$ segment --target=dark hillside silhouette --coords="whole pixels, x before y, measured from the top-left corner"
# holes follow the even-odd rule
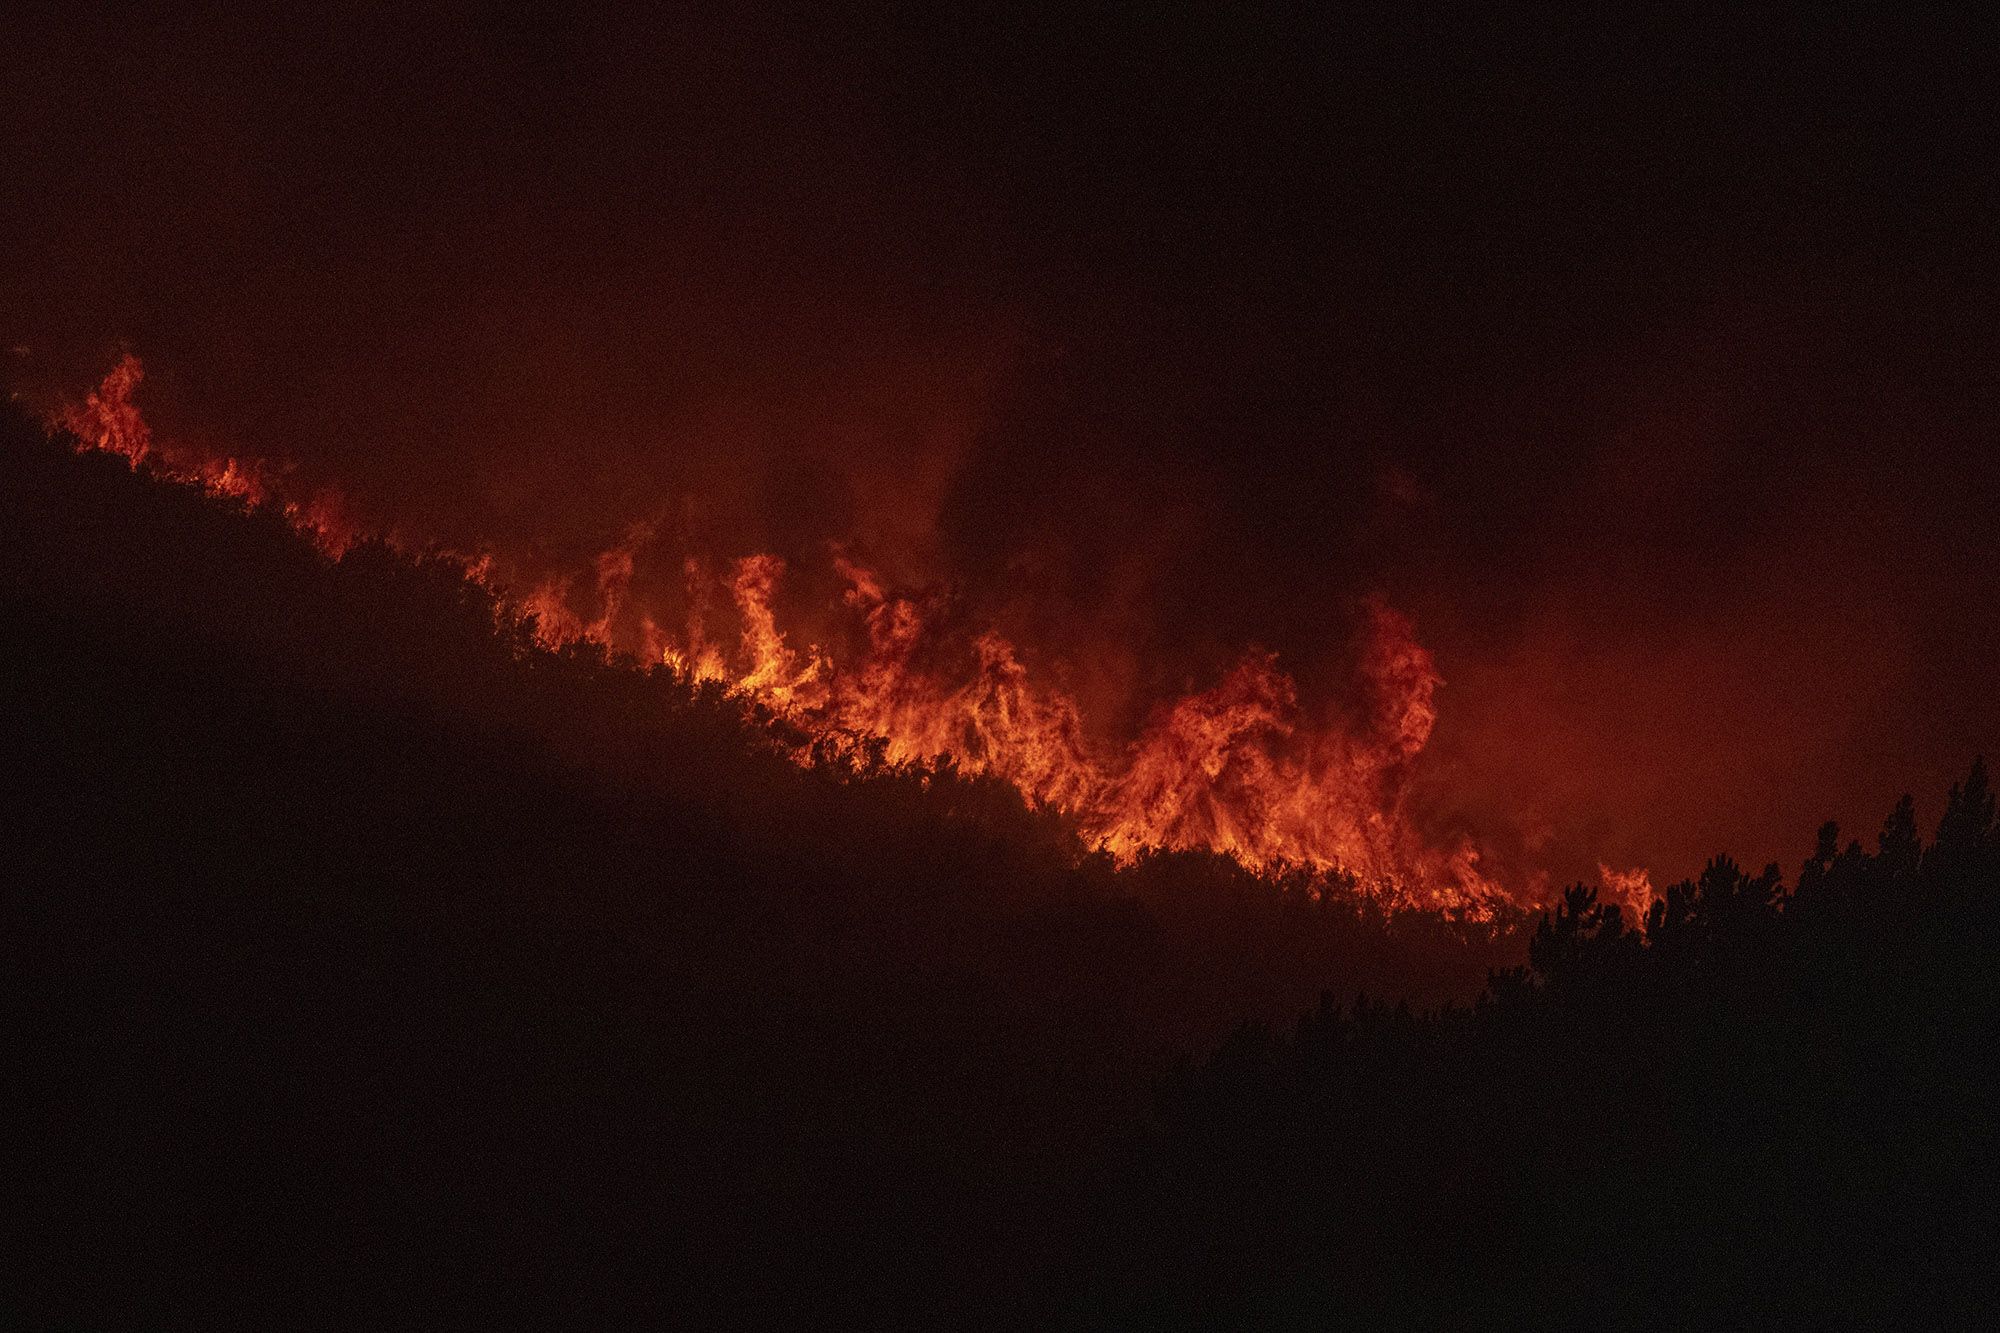
[[[1303,1313],[1337,1302],[1456,1302],[1461,1312],[1495,1290],[1543,1319],[1762,1322],[1786,1316],[1883,1327],[1929,1316],[1962,1327],[1990,1314],[2000,1250],[2000,1104],[1990,1080],[2000,1053],[2000,932],[1992,909],[2000,881],[2000,835],[1988,773],[1978,762],[1950,795],[1934,841],[1921,841],[1908,797],[1889,816],[1871,853],[1828,823],[1791,889],[1774,865],[1753,876],[1724,856],[1653,903],[1641,928],[1580,885],[1533,932],[1527,966],[1498,972],[1476,1006],[1418,1014],[1405,1005],[1323,1000],[1286,1034],[1247,1024],[1203,1066],[1176,1079],[1162,1100],[1167,1124],[1143,1214],[1166,1219],[1145,1253],[1172,1261],[1131,1286],[1173,1290],[1178,1307]]]
[[[783,723],[663,671],[542,649],[455,565],[366,544],[331,562],[272,515],[242,511],[8,421],[0,461],[0,656],[6,664],[5,978],[13,1110],[6,1297],[29,1324],[657,1322],[709,1313],[738,1322],[832,1324],[858,1315],[1256,1324],[1416,1312],[1457,1322],[1767,1322],[1787,1313],[1882,1324],[1925,1310],[1970,1323],[1996,1240],[1993,1157],[1999,835],[1986,771],[1975,766],[1927,843],[1906,801],[1869,851],[1827,828],[1793,880],[1719,859],[1635,923],[1578,887],[1545,920],[1488,927],[1378,911],[1336,883],[1261,880],[1212,855],[1157,856],[1120,871],[1008,786],[935,767],[890,767],[860,744],[801,769]]]
[[[1380,913],[1336,884],[1301,876],[1279,887],[1215,856],[1165,855],[1120,872],[1006,784],[935,768],[888,767],[864,744],[800,769],[785,725],[715,691],[585,651],[545,652],[454,564],[364,544],[331,562],[275,517],[206,497],[10,421],[0,468],[0,615],[11,783],[6,940],[34,1170],[10,1283],[44,1316],[88,1322],[122,1309],[169,1317],[225,1299],[328,1302],[368,1319],[424,1301],[682,1302],[832,1310],[845,1299],[936,1298],[903,1282],[971,1252],[1007,1256],[949,1289],[971,1303],[1052,1261],[1100,1146],[1130,1136],[1156,1071],[1251,1011],[1281,1016],[1326,980],[1463,997],[1522,946],[1512,931]]]

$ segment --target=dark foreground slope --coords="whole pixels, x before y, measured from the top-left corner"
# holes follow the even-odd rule
[[[534,648],[455,567],[364,547],[328,562],[271,515],[247,514],[14,426],[0,458],[0,659],[7,663],[6,1012],[23,1095],[25,1191],[10,1209],[9,1288],[40,1318],[311,1310],[358,1321],[550,1307],[574,1314],[707,1307],[811,1317],[850,1308],[972,1306],[1061,1290],[1051,1278],[1086,1250],[1104,1177],[1146,1127],[1156,1074],[1251,1013],[1292,1013],[1324,984],[1462,998],[1521,947],[1517,936],[1417,916],[1386,922],[1354,900],[1283,891],[1212,858],[1175,856],[1120,873],[1003,784],[853,762],[804,772],[781,754],[782,726],[666,676]]]
[[[1000,784],[858,765],[798,769],[781,726],[663,676],[533,649],[454,568],[365,548],[329,563],[283,528],[13,428],[0,461],[0,659],[6,663],[5,1004],[10,1112],[5,1298],[35,1324],[664,1322],[835,1323],[863,1316],[1260,1324],[1417,1314],[1451,1322],[1905,1320],[1921,1312],[1972,1322],[1995,1249],[1993,1068],[2000,832],[1977,769],[1927,844],[1904,807],[1868,852],[1826,833],[1792,889],[1724,862],[1668,895],[1641,932],[1579,892],[1529,938],[1417,917],[1383,921],[1338,893],[1315,901],[1203,857],[1167,857],[1118,873]],[[1412,997],[1413,1007],[1311,1005],[1320,991]]]
[[[1990,1323],[2000,1291],[2000,1110],[1993,1081],[2000,1049],[2000,834],[1985,770],[1978,766],[1951,794],[1935,840],[1921,842],[1906,798],[1868,852],[1827,826],[1790,891],[1774,867],[1752,876],[1724,857],[1653,905],[1640,933],[1580,887],[1535,932],[1528,967],[1496,975],[1476,1009],[1416,1015],[1399,1007],[1323,1005],[1281,1035],[1252,1024],[1167,1091],[1140,1252],[1155,1268],[1122,1282],[1122,1291],[1172,1291],[1176,1310],[1290,1316],[1373,1305],[1530,1322],[1848,1326]]]

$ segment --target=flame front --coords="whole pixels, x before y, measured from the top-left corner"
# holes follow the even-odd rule
[[[891,592],[880,575],[847,555],[836,555],[844,608],[866,627],[866,649],[856,661],[836,664],[817,644],[800,649],[787,639],[773,605],[786,569],[775,555],[739,559],[725,582],[742,629],[733,663],[702,635],[708,580],[689,562],[691,621],[687,643],[663,646],[655,659],[691,678],[720,680],[819,736],[842,734],[879,738],[891,763],[948,757],[966,771],[992,773],[1016,785],[1031,802],[1068,811],[1091,841],[1128,863],[1149,848],[1222,851],[1261,871],[1296,866],[1343,874],[1398,905],[1434,907],[1483,918],[1506,894],[1479,870],[1479,853],[1467,842],[1440,850],[1417,837],[1401,805],[1410,766],[1430,738],[1440,677],[1407,618],[1379,600],[1368,604],[1363,669],[1367,715],[1362,727],[1309,727],[1300,709],[1295,685],[1271,653],[1251,650],[1215,685],[1162,706],[1135,742],[1118,750],[1092,744],[1074,698],[1036,683],[1013,642],[988,628],[955,653],[916,600]],[[565,607],[542,625],[548,640],[603,639],[602,624],[588,624]]]
[[[841,614],[858,619],[866,644],[853,661],[838,662],[820,645],[795,643],[776,610],[786,564],[773,554],[749,554],[719,577],[692,556],[681,565],[688,598],[684,632],[673,634],[631,595],[635,571],[656,535],[643,523],[593,561],[586,580],[572,574],[540,579],[508,603],[550,647],[583,640],[632,650],[692,681],[717,681],[821,738],[874,737],[892,763],[948,758],[966,771],[992,774],[1013,783],[1031,803],[1067,811],[1089,841],[1127,863],[1151,848],[1220,851],[1261,872],[1297,866],[1342,876],[1393,905],[1429,907],[1483,919],[1509,896],[1480,870],[1478,850],[1468,841],[1442,848],[1418,836],[1404,806],[1411,766],[1430,738],[1441,677],[1408,618],[1378,599],[1365,606],[1360,719],[1316,726],[1300,707],[1296,685],[1271,653],[1252,649],[1213,685],[1159,706],[1136,739],[1123,746],[1092,742],[1075,698],[1035,680],[1014,643],[992,629],[954,637],[936,628],[924,602],[896,593],[876,571],[837,551]],[[54,414],[82,443],[248,503],[276,506],[325,549],[338,554],[355,536],[332,492],[289,500],[284,471],[161,445],[132,401],[144,368],[128,354],[84,402]],[[716,594],[724,589],[735,612],[738,643],[731,654],[710,637]],[[505,560],[487,550],[465,555],[469,575],[497,586]]]
[[[263,463],[208,452],[184,443],[158,441],[132,398],[146,374],[141,360],[128,352],[81,404],[64,404],[51,414],[51,424],[71,432],[86,447],[122,456],[135,469],[146,463],[173,479],[201,485],[207,491],[252,505],[276,507],[298,529],[331,555],[337,555],[351,545],[356,535],[338,495],[325,490],[287,497],[284,476]]]

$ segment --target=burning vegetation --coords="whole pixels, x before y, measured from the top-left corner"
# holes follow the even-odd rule
[[[1423,908],[1480,921],[1536,886],[1504,886],[1482,871],[1480,850],[1469,836],[1440,843],[1419,833],[1406,807],[1412,771],[1435,726],[1440,675],[1409,618],[1378,597],[1364,604],[1355,706],[1330,721],[1311,716],[1275,654],[1252,648],[1212,684],[1155,705],[1134,738],[1115,740],[1094,732],[1075,698],[1031,672],[1018,645],[992,627],[966,628],[947,614],[947,594],[902,591],[849,552],[832,553],[842,592],[830,614],[851,652],[788,629],[779,610],[787,564],[768,552],[738,557],[719,575],[701,558],[667,551],[654,524],[641,523],[592,561],[586,578],[572,572],[524,579],[500,550],[457,552],[469,575],[493,587],[546,648],[590,642],[760,705],[801,729],[800,762],[875,744],[891,765],[947,761],[963,771],[1002,777],[1033,803],[1073,818],[1086,840],[1128,865],[1148,849],[1214,851],[1261,873],[1303,869],[1396,907]],[[144,366],[128,353],[87,398],[52,415],[82,443],[249,504],[273,508],[332,555],[362,536],[336,492],[294,495],[284,469],[156,439],[134,400]],[[662,560],[678,561],[685,598],[678,617],[634,594],[635,575]],[[716,633],[717,619],[734,619],[734,636]]]
[[[1951,791],[1930,842],[1905,798],[1869,850],[1828,824],[1794,878],[1716,858],[1697,880],[1662,886],[1603,868],[1604,891],[1576,885],[1536,922],[1502,902],[1490,922],[1402,910],[1327,872],[1257,873],[1214,851],[1091,853],[1047,774],[886,759],[902,700],[894,642],[925,662],[924,617],[855,571],[844,607],[879,639],[870,730],[839,731],[842,671],[748,615],[775,670],[712,645],[720,675],[611,663],[600,630],[553,649],[463,566],[359,540],[323,560],[279,504],[251,511],[154,478],[161,450],[141,434],[149,476],[16,423],[0,498],[0,650],[16,671],[8,723],[25,789],[12,822],[9,991],[30,1129],[17,1288],[46,1324],[181,1324],[223,1305],[263,1324],[310,1305],[370,1327],[437,1304],[516,1316],[534,1298],[571,1319],[708,1308],[781,1326],[796,1311],[1022,1312],[1017,1322],[1145,1323],[1162,1308],[1204,1325],[1255,1314],[1475,1309],[1741,1311],[1745,1274],[1795,1290],[1809,1324],[1937,1307],[1947,1325],[1969,1323],[1992,1265],[1992,1015],[2000,829],[1982,765]],[[1172,707],[1156,726],[1173,774],[1230,751],[1235,708],[1274,732],[1295,705],[1266,661]],[[955,701],[917,692],[914,716],[972,728],[1019,706],[1020,663],[976,636],[981,686]],[[1415,748],[1431,719],[1385,707],[1371,737]],[[1378,633],[1380,675],[1423,678],[1427,661]],[[1836,1267],[1876,1293],[1869,1303],[1793,1276]],[[1157,781],[1158,829],[1228,803],[1182,805]],[[751,561],[732,580],[769,599],[781,570]],[[1155,781],[1136,759],[1107,785]]]

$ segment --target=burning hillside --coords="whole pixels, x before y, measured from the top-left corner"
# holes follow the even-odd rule
[[[1409,778],[1434,726],[1440,676],[1408,617],[1377,597],[1365,605],[1355,707],[1330,720],[1312,717],[1275,654],[1252,648],[1215,682],[1154,704],[1135,737],[1111,742],[1090,727],[1076,698],[1031,671],[1019,646],[996,630],[951,614],[949,590],[904,591],[843,550],[831,553],[841,590],[820,635],[806,636],[783,622],[778,599],[788,568],[775,554],[744,554],[717,573],[706,560],[673,550],[642,523],[583,570],[522,582],[505,550],[459,552],[474,577],[516,592],[506,604],[533,622],[544,645],[593,642],[693,679],[717,682],[797,724],[825,748],[877,743],[891,763],[946,758],[965,770],[1001,775],[1033,802],[1066,811],[1091,841],[1126,862],[1148,848],[1215,850],[1262,871],[1297,865],[1346,878],[1390,903],[1484,918],[1509,893],[1480,870],[1480,853],[1469,839],[1439,847],[1418,834],[1405,807]],[[127,354],[90,395],[52,415],[84,444],[250,504],[272,506],[332,554],[363,535],[334,492],[293,493],[285,469],[155,438],[133,397],[145,374],[140,359]],[[634,594],[637,571],[678,565],[684,600],[670,609]]]

